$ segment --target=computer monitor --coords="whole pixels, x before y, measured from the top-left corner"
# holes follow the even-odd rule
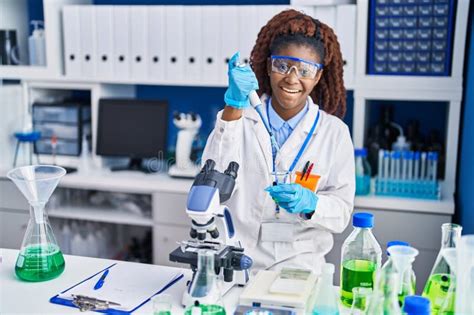
[[[113,157],[128,157],[131,159],[128,167],[116,168],[112,170],[128,169],[146,171],[142,165],[142,159],[147,158],[157,158],[165,156],[166,152],[168,121],[168,103],[165,101],[147,100],[127,99],[100,99],[99,104],[98,126],[97,141],[97,154],[102,156]]]

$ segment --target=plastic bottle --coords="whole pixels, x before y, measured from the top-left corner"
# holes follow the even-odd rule
[[[338,303],[338,299],[335,291],[333,285],[333,276],[335,268],[333,264],[325,263],[322,268],[322,273],[317,283],[315,294],[315,304],[313,310],[313,315],[339,315]]]
[[[81,154],[80,159],[79,172],[82,173],[86,174],[90,172],[91,167],[90,166],[91,159],[90,155],[88,142],[86,134],[83,134],[81,148]]]
[[[399,303],[402,308],[403,302],[405,297],[409,295],[414,295],[416,290],[416,277],[414,272],[410,265],[409,269],[405,271],[402,277],[402,283],[400,283],[401,289],[398,295]],[[388,259],[382,267],[380,274],[381,274],[379,283],[377,283],[379,289],[381,289],[388,275],[392,273],[396,273],[397,271],[391,259],[388,250],[387,253]],[[387,249],[392,246],[396,245],[405,246],[409,246],[409,243],[401,241],[391,241],[387,243]]]
[[[341,262],[342,260],[341,273],[341,301],[346,307],[351,307],[352,303],[352,289],[355,287],[362,287],[373,288],[374,272],[381,267],[381,247],[372,233],[372,229],[374,224],[374,218],[372,214],[368,213],[356,213],[353,217],[353,223],[354,229],[345,241],[342,247]]]
[[[356,183],[356,195],[366,195],[370,193],[370,183],[372,174],[370,165],[367,159],[367,150],[364,148],[360,149],[355,149],[355,161]]]
[[[43,27],[44,23],[41,21],[34,20],[30,22],[32,23],[34,29],[33,30],[32,35],[29,36],[28,41],[29,55],[29,59],[30,65],[39,66],[46,66],[45,40],[44,29],[39,27]]]
[[[410,315],[429,315],[430,313],[430,302],[431,301],[426,298],[420,296],[412,295],[413,296],[408,296],[405,298],[403,310],[403,314]]]

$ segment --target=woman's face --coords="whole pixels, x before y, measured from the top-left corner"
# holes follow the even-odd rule
[[[267,64],[267,70],[270,77],[270,81],[272,92],[272,105],[276,112],[285,120],[289,119],[298,113],[304,106],[308,96],[319,81],[323,70],[319,70],[315,78],[298,78],[297,73],[293,67],[287,75],[272,71],[272,63],[270,59]],[[294,57],[315,63],[321,64],[323,62],[313,49],[307,46],[303,46],[292,44],[277,51],[274,55]]]

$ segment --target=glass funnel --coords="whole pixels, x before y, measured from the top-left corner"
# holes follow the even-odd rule
[[[449,301],[447,304],[453,306],[450,312],[454,312],[454,303],[455,297],[454,293],[450,288],[455,281],[454,273],[448,262],[443,254],[446,248],[455,248],[458,240],[461,236],[462,227],[460,225],[449,223],[442,224],[442,239],[441,248],[434,265],[423,292],[423,296],[429,299],[431,303],[431,309],[432,313],[437,314],[442,308],[445,309],[444,305]]]
[[[43,165],[25,166],[11,170],[6,176],[13,181],[28,201],[30,205],[30,218],[15,267],[16,275],[22,280],[35,282],[53,279],[60,275],[63,271],[65,267],[65,262],[54,235],[45,211],[45,206],[60,180],[67,173],[64,169],[56,166]]]

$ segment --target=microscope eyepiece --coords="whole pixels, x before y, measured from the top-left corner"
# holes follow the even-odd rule
[[[233,161],[231,162],[230,162],[227,168],[224,173],[225,174],[230,176],[234,179],[236,179],[238,173],[239,165],[237,162]]]

